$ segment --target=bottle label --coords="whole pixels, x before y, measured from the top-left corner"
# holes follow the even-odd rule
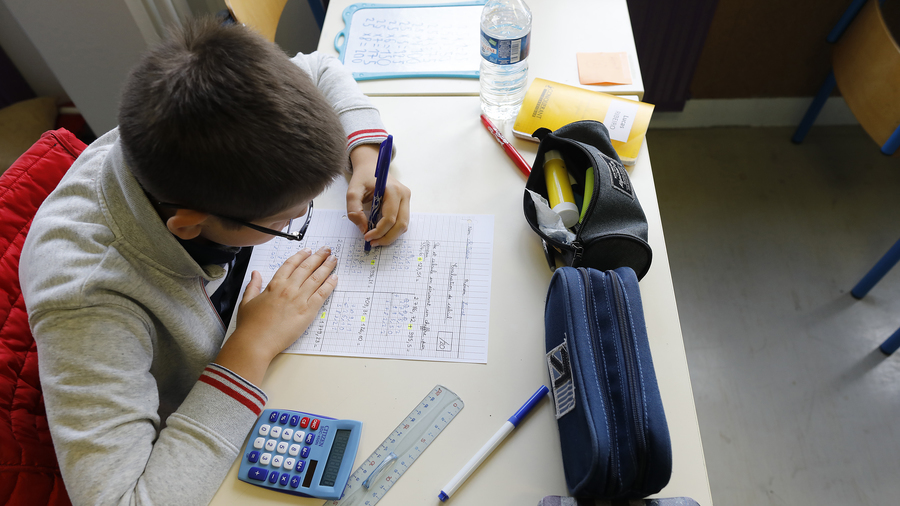
[[[481,33],[481,54],[484,59],[491,63],[499,65],[506,65],[515,64],[527,58],[529,54],[530,44],[530,33],[519,39],[498,39],[488,36],[483,30]]]

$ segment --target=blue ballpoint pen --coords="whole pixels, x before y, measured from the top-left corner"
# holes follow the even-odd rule
[[[380,218],[380,212],[388,175],[392,150],[392,136],[388,135],[386,139],[381,143],[378,156],[375,173],[376,181],[373,196],[371,211],[368,222],[368,231],[375,228]],[[364,250],[368,253],[371,249],[371,244],[366,240]]]
[[[549,390],[545,385],[542,385],[521,408],[512,416],[508,420],[495,434],[469,461],[440,492],[439,497],[440,501],[446,501],[458,488],[480,465],[507,436],[511,433],[538,402],[547,394]]]

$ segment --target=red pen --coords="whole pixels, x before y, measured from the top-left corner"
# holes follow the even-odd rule
[[[531,167],[515,148],[483,113],[481,116],[481,120],[485,127],[502,147],[507,154],[515,163],[524,175],[527,177],[531,174]]]

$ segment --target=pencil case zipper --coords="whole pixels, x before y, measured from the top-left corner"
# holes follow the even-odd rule
[[[600,326],[594,311],[594,298],[589,270],[582,268],[577,268],[582,280],[582,288],[584,296],[586,315],[586,325],[589,338],[595,359],[596,368],[595,372],[597,380],[598,391],[600,392],[606,418],[610,422],[614,421],[613,402],[609,389],[602,386],[606,383],[600,380],[605,376],[604,369],[607,365],[603,359],[604,355],[600,342],[600,337],[596,330]],[[607,478],[604,482],[609,486],[619,482],[613,465],[619,458],[617,444],[609,444],[609,461],[607,465]],[[601,454],[595,450],[594,455]]]
[[[629,417],[635,443],[632,457],[636,467],[636,483],[643,483],[647,465],[647,442],[645,428],[643,421],[643,398],[640,391],[640,376],[637,363],[638,359],[635,340],[630,330],[631,326],[628,309],[621,281],[614,271],[602,273],[608,282],[604,283],[608,299],[612,301],[616,324],[614,328],[624,362],[628,395],[623,397],[628,404],[622,412]],[[589,323],[588,328],[593,349],[596,357],[603,357],[599,336],[594,331],[600,325],[594,313],[593,293],[589,270],[582,268],[578,268],[588,300],[586,309]],[[612,409],[612,398],[607,389],[601,388],[607,420],[614,420]],[[618,445],[613,444],[610,448],[610,462],[615,464],[620,458],[617,451]],[[602,360],[598,360],[597,374],[599,379],[605,374],[600,364],[607,368],[609,364]],[[613,486],[619,480],[609,480],[608,485]],[[611,465],[610,470],[615,468]]]
[[[608,271],[612,295],[617,315],[618,331],[627,378],[630,408],[635,440],[636,483],[643,483],[647,465],[647,441],[644,423],[643,396],[641,390],[640,373],[638,369],[638,359],[635,339],[631,332],[631,321],[622,283],[615,271]]]

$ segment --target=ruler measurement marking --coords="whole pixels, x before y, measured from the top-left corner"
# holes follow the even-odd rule
[[[324,505],[341,506],[363,505],[372,506],[381,499],[464,407],[464,403],[458,396],[441,385],[437,385],[413,410],[357,469],[351,476],[345,488],[343,497],[336,501],[327,501]],[[390,470],[366,489],[362,486],[368,475],[385,460],[385,455],[392,453],[406,455],[398,458],[391,463]],[[405,439],[414,433],[416,427],[424,423],[424,433],[411,442],[408,451],[400,448],[406,443]]]

